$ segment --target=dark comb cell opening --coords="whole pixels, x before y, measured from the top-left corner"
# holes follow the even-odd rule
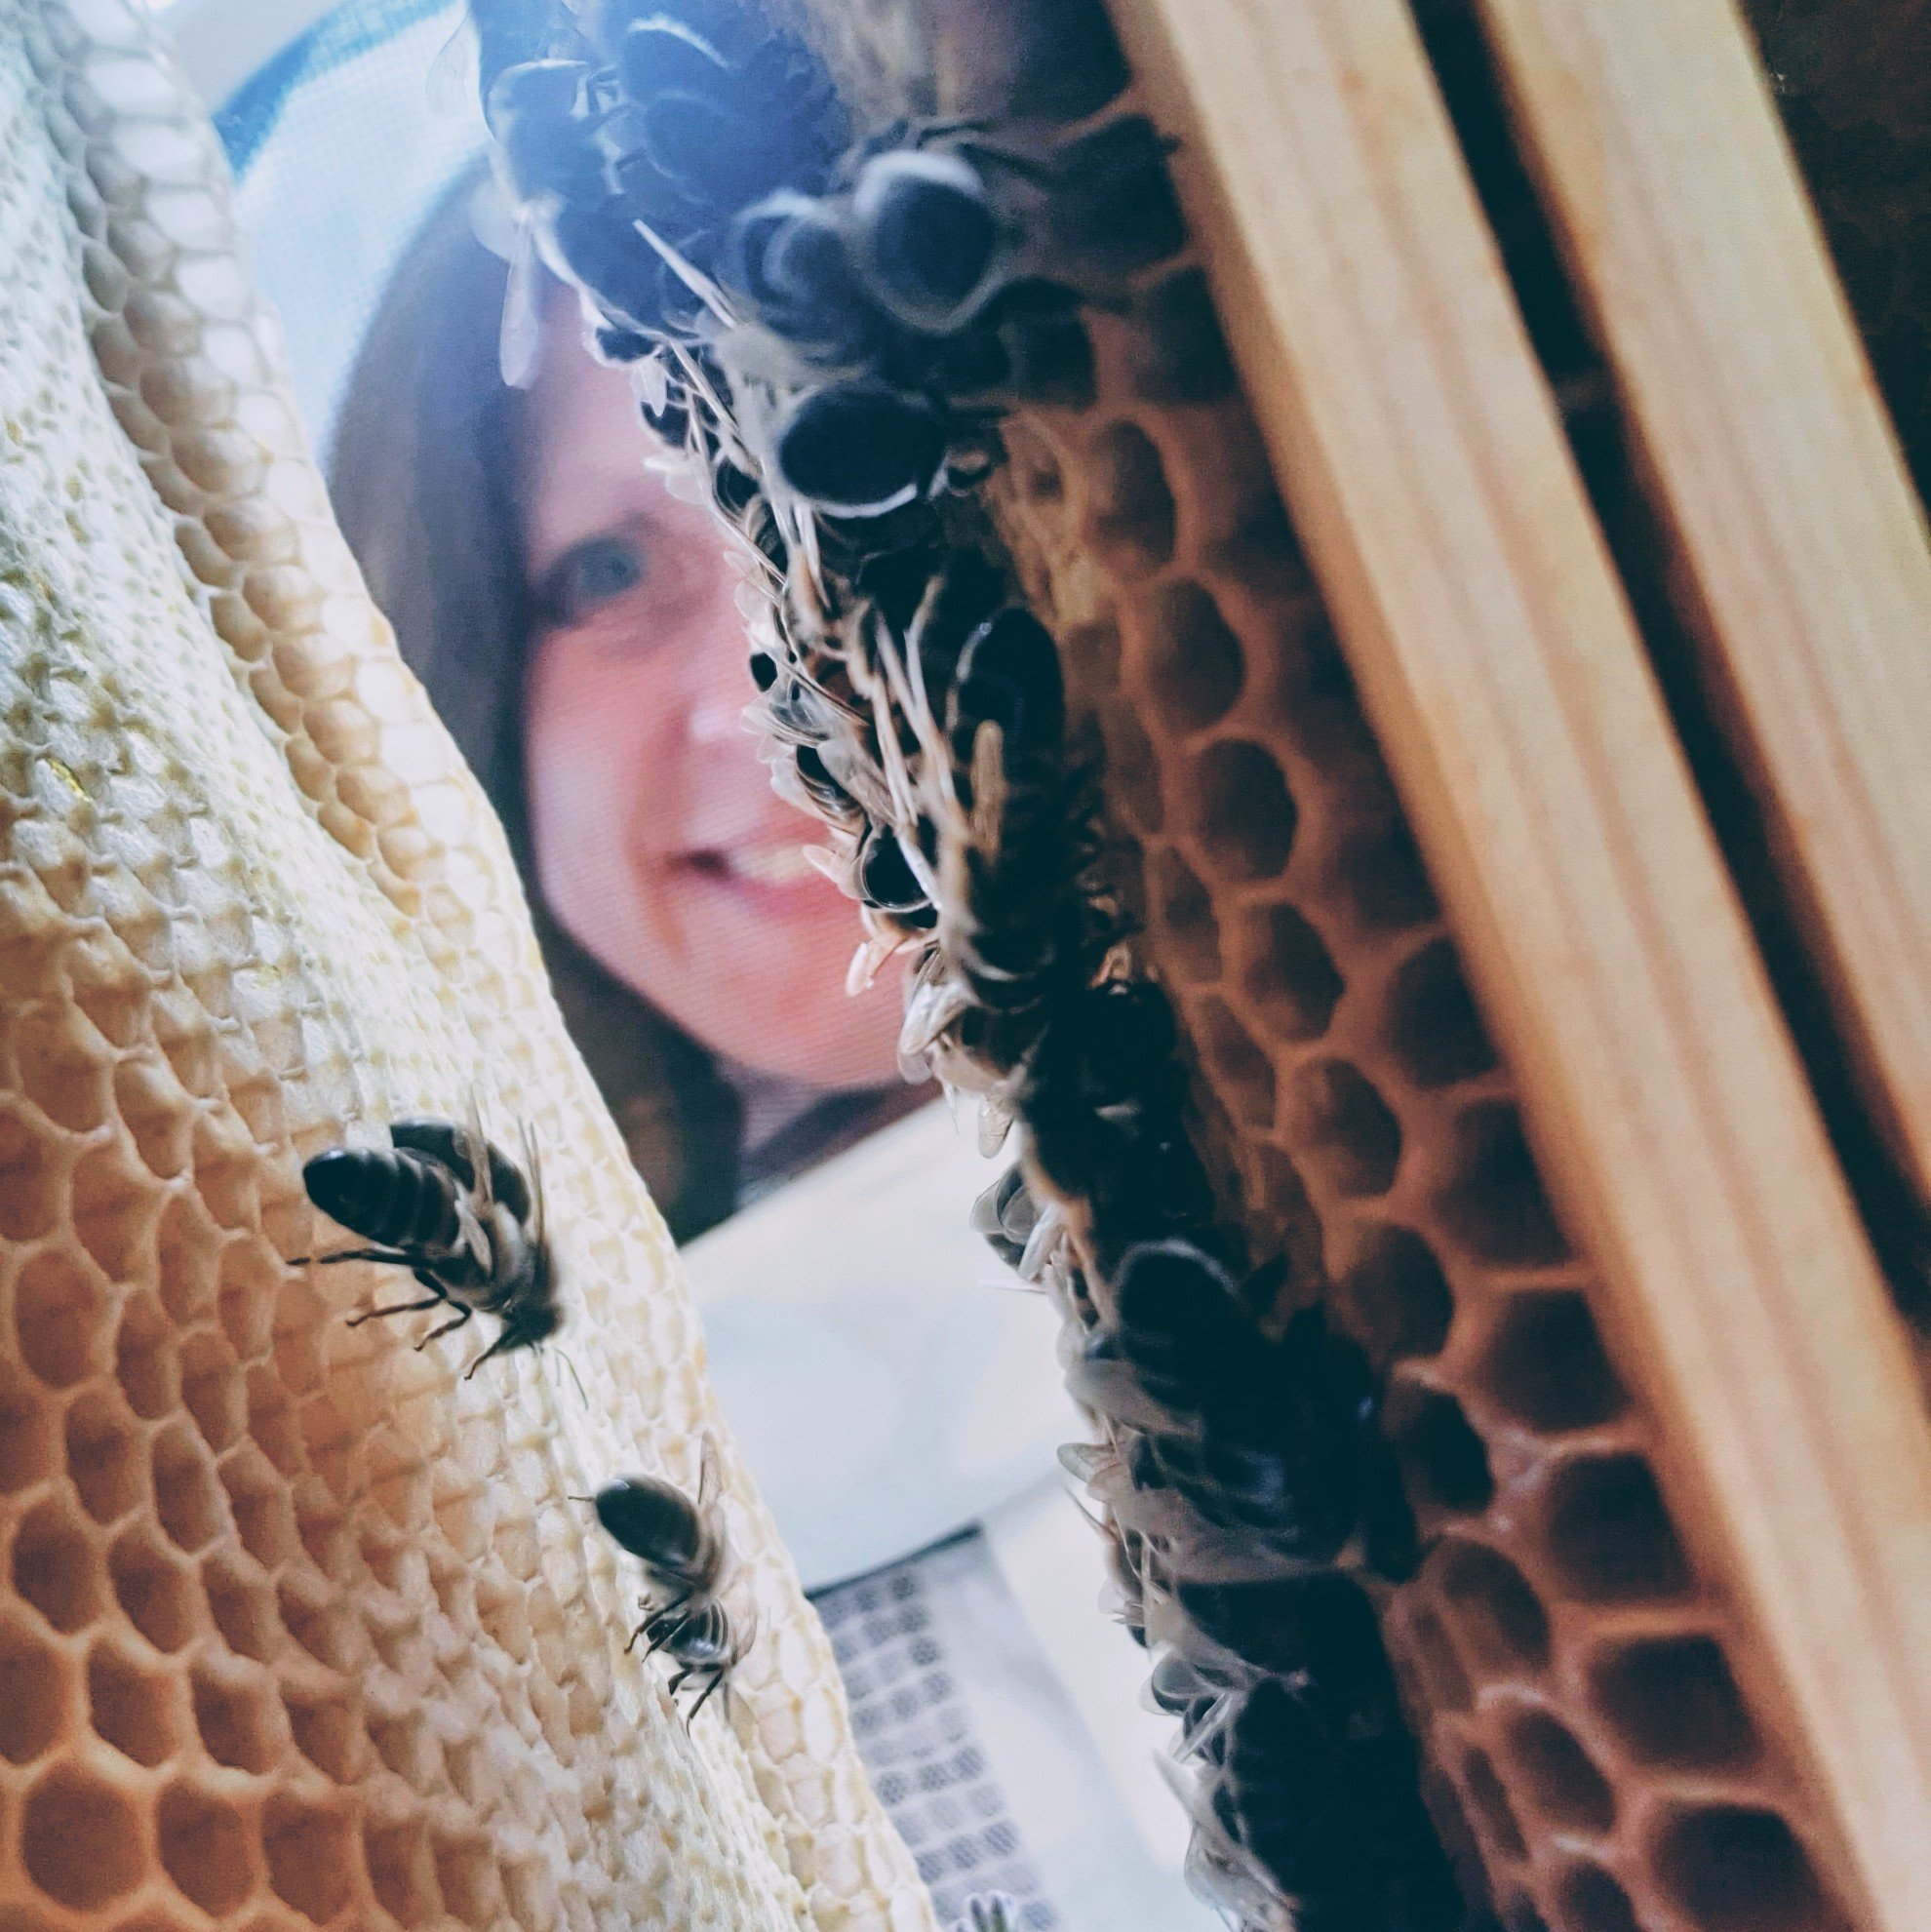
[[[1345,985],[1326,945],[1311,924],[1290,905],[1255,907],[1243,916],[1241,941],[1246,963],[1241,976],[1241,991],[1259,1008],[1271,1029],[1293,1041],[1313,1040],[1326,1031]]]
[[[1250,742],[1235,740],[1211,745],[1193,762],[1190,786],[1195,802],[1194,824],[1208,868],[1226,880],[1237,883],[1275,877],[1284,868],[1292,848],[1297,820],[1295,806],[1277,763],[1265,748]]]
[[[1104,429],[1093,438],[1088,453],[1090,497],[1087,507],[1088,540],[1114,570],[1128,575],[1153,572],[1171,560],[1175,546],[1176,511],[1158,448],[1142,429],[1127,421]]]
[[[182,1733],[172,1680],[105,1643],[95,1648],[89,1656],[87,1677],[90,1718],[95,1734],[135,1762],[151,1767],[163,1762],[181,1747]]]
[[[1277,1086],[1272,1062],[1234,1013],[1217,998],[1202,1000],[1195,1016],[1203,1049],[1218,1079],[1224,1097],[1239,1121],[1247,1126],[1265,1128],[1273,1124]]]
[[[108,1569],[116,1600],[141,1635],[160,1651],[173,1652],[183,1648],[195,1632],[198,1617],[193,1577],[144,1531],[137,1528],[124,1533],[109,1552]]]
[[[1464,1651],[1480,1669],[1497,1675],[1543,1670],[1550,1658],[1550,1635],[1547,1617],[1529,1583],[1510,1559],[1485,1545],[1448,1538],[1438,1549],[1434,1564],[1434,1580]]]
[[[10,1614],[0,1624],[0,1756],[17,1765],[30,1762],[57,1740],[62,1725],[66,1696],[59,1654],[22,1619]]]
[[[1614,1824],[1616,1807],[1612,1791],[1579,1741],[1567,1728],[1545,1711],[1524,1711],[1508,1726],[1508,1753],[1517,1768],[1523,1788],[1534,1804],[1553,1824],[1597,1835],[1607,1833]]]
[[[1287,1088],[1282,1126],[1312,1173],[1317,1173],[1339,1194],[1352,1200],[1385,1194],[1393,1184],[1400,1151],[1400,1130],[1395,1116],[1367,1079],[1349,1062],[1333,1059],[1308,1063],[1295,1071]]]
[[[1242,649],[1209,592],[1195,582],[1183,580],[1161,586],[1150,593],[1141,618],[1142,659],[1152,700],[1163,715],[1183,730],[1199,730],[1219,722],[1239,701],[1244,683]]]
[[[1184,978],[1206,982],[1218,979],[1223,968],[1219,930],[1206,888],[1179,853],[1164,848],[1149,855],[1146,866],[1148,895],[1162,924],[1161,946]]]
[[[12,1579],[15,1592],[56,1630],[68,1634],[82,1629],[98,1616],[101,1607],[100,1578],[91,1540],[63,1509],[46,1502],[29,1513],[15,1532],[12,1556]]]
[[[1624,1889],[1608,1872],[1595,1865],[1579,1865],[1564,1874],[1558,1889],[1558,1912],[1566,1932],[1642,1932],[1634,1908]]]
[[[117,1521],[138,1506],[143,1493],[143,1454],[137,1433],[112,1392],[99,1388],[83,1392],[67,1408],[64,1423],[66,1470],[89,1516],[102,1525]]]
[[[1409,1229],[1386,1224],[1372,1227],[1363,1238],[1356,1258],[1336,1284],[1339,1304],[1352,1332],[1377,1362],[1384,1364],[1405,1358],[1437,1355],[1445,1343],[1454,1313],[1454,1298],[1438,1261],[1426,1242]]]
[[[1490,1071],[1496,1059],[1450,943],[1445,937],[1431,940],[1398,969],[1388,991],[1390,1044],[1406,1072],[1421,1086],[1433,1089]]]
[[[208,1546],[220,1532],[225,1522],[218,1487],[202,1443],[184,1424],[176,1423],[163,1430],[152,1446],[152,1470],[157,1515],[164,1532],[183,1553],[192,1554]]]
[[[1574,1461],[1559,1469],[1550,1480],[1546,1504],[1548,1542],[1557,1580],[1566,1593],[1585,1601],[1635,1601],[1681,1597],[1690,1585],[1689,1571],[1647,1463],[1632,1454]]]
[[[1511,1298],[1485,1354],[1481,1376],[1491,1397],[1521,1423],[1541,1433],[1556,1434],[1596,1427],[1618,1415],[1627,1403],[1624,1389],[1604,1356],[1595,1322],[1582,1294],[1568,1291],[1527,1291]]]
[[[1565,1258],[1568,1248],[1556,1225],[1515,1106],[1505,1101],[1470,1107],[1453,1125],[1455,1180],[1441,1194],[1438,1207],[1445,1228],[1477,1258],[1500,1266],[1550,1265]]]
[[[1494,1489],[1484,1443],[1468,1421],[1459,1401],[1445,1392],[1398,1381],[1384,1402],[1384,1426],[1401,1467],[1406,1492],[1417,1513],[1472,1514],[1487,1506]]]
[[[1487,1755],[1478,1749],[1471,1749],[1463,1761],[1463,1784],[1474,1818],[1497,1852],[1509,1861],[1519,1861],[1526,1857],[1526,1844],[1509,1797]]]
[[[1757,1747],[1755,1732],[1718,1643],[1708,1636],[1690,1635],[1634,1640],[1599,1659],[1593,1674],[1596,1703],[1632,1755],[1644,1764],[1710,1770],[1739,1768],[1754,1756]]]
[[[101,1908],[134,1888],[140,1881],[142,1862],[140,1824],[133,1802],[109,1785],[71,1766],[61,1765],[48,1772],[27,1794],[20,1817],[20,1849],[27,1875],[42,1894],[77,1912]]]
[[[159,1805],[158,1828],[160,1858],[170,1877],[185,1896],[211,1915],[218,1916],[236,1909],[255,1887],[249,1827],[240,1810],[224,1798],[186,1784],[173,1786],[163,1793]]]
[[[1843,1923],[1823,1893],[1807,1856],[1784,1820],[1772,1812],[1744,1806],[1713,1805],[1675,1813],[1658,1832],[1653,1854],[1657,1875],[1681,1912],[1696,1925],[1711,1932],[1835,1932]]]
[[[207,1667],[195,1671],[192,1685],[196,1728],[209,1755],[217,1764],[259,1774],[271,1770],[280,1757],[282,1741],[273,1691],[248,1677],[231,1677]]]

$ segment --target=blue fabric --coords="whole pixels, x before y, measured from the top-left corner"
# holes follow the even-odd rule
[[[435,201],[486,149],[465,0],[342,0],[235,90],[214,117],[236,178],[236,215],[248,236],[256,280],[281,315],[299,410],[316,449],[326,453],[356,354],[402,251]]]
[[[261,67],[217,109],[213,118],[237,180],[242,178],[274,130],[296,87],[378,47],[402,31],[449,5],[449,0],[346,0]]]

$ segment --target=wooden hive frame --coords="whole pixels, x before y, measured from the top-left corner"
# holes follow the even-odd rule
[[[1846,1854],[1860,1922],[1897,1932],[1931,1922],[1931,1454],[1907,1342],[1589,500],[1408,9],[1396,0],[1118,0],[1116,20],[1163,124],[1183,138],[1174,169],[1279,478],[1491,1025],[1519,1077],[1530,1134],[1561,1210],[1601,1269],[1604,1326],[1664,1418],[1666,1488],[1753,1625],[1760,1694],[1788,1715],[1817,1807]],[[1723,0],[1664,0],[1635,23],[1572,0],[1483,0],[1522,138],[1600,333],[1690,599],[1714,709],[1764,800],[1781,870],[1878,1127],[1922,1199],[1931,1091],[1931,560],[1923,524],[1741,20]]]

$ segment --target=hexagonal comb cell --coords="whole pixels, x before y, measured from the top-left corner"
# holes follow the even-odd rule
[[[1755,1733],[1717,1640],[1706,1634],[1633,1638],[1607,1649],[1596,1662],[1593,1672],[1596,1701],[1624,1749],[1637,1764],[1709,1771],[1735,1770],[1748,1765],[1757,1750]]]
[[[1689,1573],[1649,1467],[1636,1455],[1575,1459],[1559,1466],[1550,1480],[1544,1504],[1554,1579],[1564,1594],[1589,1601],[1667,1600],[1682,1596],[1689,1588]]]
[[[144,1446],[116,1391],[98,1387],[82,1392],[66,1408],[63,1427],[66,1471],[89,1516],[103,1525],[115,1523],[138,1506],[146,1492]]]
[[[51,1248],[29,1257],[16,1278],[13,1290],[14,1318],[20,1357],[30,1370],[51,1388],[66,1388],[98,1372],[104,1364],[110,1322],[108,1293],[98,1273],[59,1248]]]
[[[1264,1017],[1274,1038],[1286,1041],[1315,1040],[1327,1030],[1345,987],[1329,950],[1309,921],[1290,904],[1271,904],[1251,909],[1239,927],[1239,950],[1242,963],[1238,976],[1241,999]]]
[[[1286,864],[1294,840],[1298,814],[1278,762],[1263,746],[1241,739],[1217,742],[1199,754],[1189,769],[1187,789],[1196,802],[1192,824],[1206,867],[1216,878],[1229,882],[1246,882],[1276,877]]]
[[[1654,1861],[1661,1883],[1678,1910],[1694,1923],[1716,1932],[1840,1932],[1845,1923],[1823,1892],[1807,1855],[1781,1815],[1754,1807],[1720,1803],[1687,1807],[1665,1819],[1655,1833]]]
[[[1516,1780],[1537,1809],[1557,1828],[1599,1837],[1609,1832],[1616,1821],[1615,1795],[1580,1741],[1545,1709],[1525,1709],[1515,1715],[1506,1725],[1506,1748],[1516,1770]]]
[[[1628,1400],[1619,1378],[1605,1357],[1593,1317],[1581,1293],[1566,1291],[1524,1291],[1505,1304],[1481,1364],[1482,1385],[1491,1400],[1524,1426],[1552,1436],[1594,1428],[1615,1419]]]
[[[1205,887],[1178,851],[1165,848],[1149,854],[1146,870],[1146,889],[1157,905],[1165,940],[1165,961],[1185,979],[1210,982],[1219,979],[1222,967],[1220,933]]]
[[[168,1786],[161,1794],[156,1822],[161,1864],[176,1887],[202,1911],[216,1917],[236,1911],[256,1887],[255,1834],[245,1814],[228,1798],[185,1781]]]
[[[1410,1229],[1386,1223],[1368,1223],[1361,1232],[1355,1255],[1333,1285],[1337,1304],[1351,1332],[1383,1366],[1404,1358],[1436,1356],[1445,1344],[1455,1310],[1453,1294],[1438,1263],[1426,1242]]]
[[[1188,579],[1158,586],[1133,607],[1132,623],[1138,656],[1137,672],[1153,698],[1163,706],[1173,727],[1182,732],[1200,731],[1221,721],[1241,697],[1245,676],[1241,648],[1206,589]]]
[[[1171,558],[1175,537],[1175,505],[1164,477],[1160,451],[1142,429],[1130,422],[1119,422],[1096,433],[1089,446],[1087,539],[1122,574],[1134,575],[1157,569]]]
[[[59,1652],[19,1612],[10,1608],[0,1612],[0,1756],[15,1764],[27,1764],[41,1755],[64,1730],[67,1720],[66,1667]]]
[[[109,1549],[108,1569],[116,1601],[135,1629],[158,1650],[173,1652],[185,1646],[199,1626],[202,1613],[191,1571],[146,1528],[138,1525],[123,1532]]]
[[[150,1767],[162,1763],[179,1750],[185,1737],[175,1685],[170,1674],[105,1638],[90,1649],[86,1675],[89,1719],[97,1736],[137,1763]]]
[[[13,1590],[20,1599],[32,1606],[54,1630],[68,1634],[82,1629],[99,1615],[103,1595],[98,1554],[88,1527],[71,1508],[48,1501],[37,1506],[20,1519],[13,1535],[10,1571]]]
[[[144,1873],[138,1814],[132,1800],[104,1780],[63,1764],[48,1771],[27,1790],[21,1813],[20,1848],[27,1876],[42,1894],[77,1912],[101,1908],[136,1888]]]

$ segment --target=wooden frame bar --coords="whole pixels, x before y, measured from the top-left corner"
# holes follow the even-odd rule
[[[1677,549],[1712,695],[1766,811],[1784,883],[1821,960],[1879,1126],[1923,1196],[1931,1200],[1931,540],[1745,28],[1729,0],[1651,0],[1637,22],[1589,0],[1479,0],[1533,166],[1578,284],[1593,309]]]
[[[1604,1272],[1604,1326],[1666,1428],[1671,1503],[1749,1621],[1761,1680],[1815,1782],[1821,1818],[1841,1841],[1862,1922],[1885,1932],[1920,1932],[1931,1914],[1931,1439],[1898,1324],[1681,755],[1405,8],[1397,0],[1115,0],[1115,15],[1158,116],[1184,141],[1175,168],[1278,472],[1489,1017],[1520,1079],[1532,1135],[1569,1227]]]

